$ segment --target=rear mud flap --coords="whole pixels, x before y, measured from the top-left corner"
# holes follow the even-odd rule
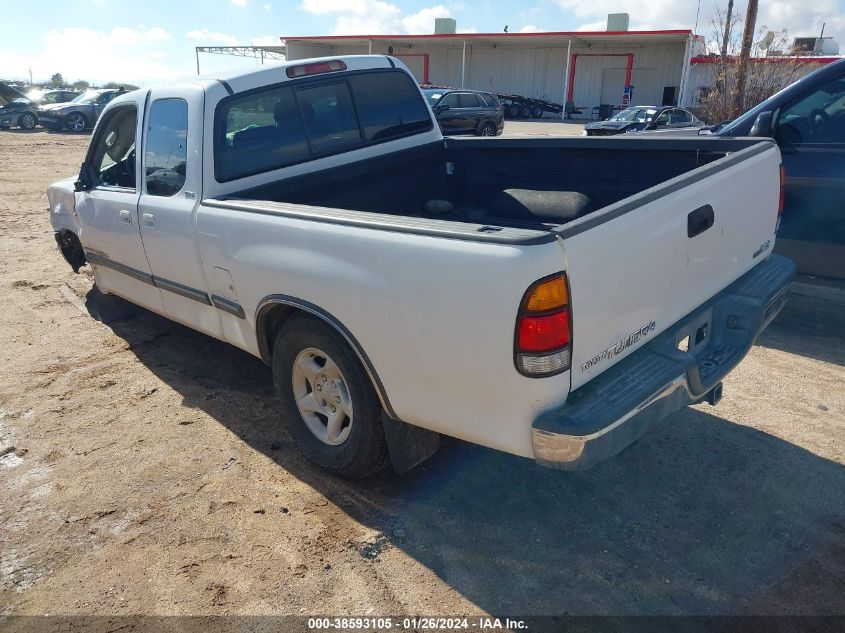
[[[440,435],[435,432],[410,424],[392,419],[383,412],[381,417],[390,455],[391,463],[396,473],[403,473],[409,471],[436,453],[439,448]]]

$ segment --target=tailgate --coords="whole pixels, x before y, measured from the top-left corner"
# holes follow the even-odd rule
[[[773,143],[762,141],[622,201],[560,229],[571,293],[573,358],[570,387],[574,390],[613,365],[645,342],[737,280],[771,253],[778,218],[780,152]]]

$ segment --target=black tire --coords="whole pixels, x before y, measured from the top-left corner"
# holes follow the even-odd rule
[[[87,127],[87,118],[81,113],[75,112],[68,115],[65,126],[69,131],[76,132],[83,132]]]
[[[531,113],[532,118],[542,118],[543,114],[544,113],[542,108],[538,106],[534,106]]]
[[[478,134],[481,136],[495,136],[497,131],[496,127],[493,123],[487,122],[482,125],[479,130]]]
[[[318,319],[305,315],[294,315],[287,320],[277,335],[273,350],[272,365],[275,390],[281,404],[283,420],[296,443],[308,459],[338,476],[360,479],[371,475],[389,464],[389,454],[381,420],[381,406],[372,384],[357,358],[344,339],[335,331]],[[348,437],[340,445],[326,444],[310,430],[297,405],[293,387],[294,364],[299,354],[309,348],[315,348],[326,353],[341,371],[344,383],[352,403],[353,409]]]
[[[18,124],[21,129],[27,130],[31,130],[35,128],[38,122],[37,117],[33,114],[29,112],[25,112],[20,116],[18,120]]]
[[[519,118],[521,111],[521,107],[517,104],[512,104],[508,106],[507,112],[511,118]]]
[[[525,105],[521,107],[521,111],[520,113],[523,119],[524,118],[530,118],[531,114],[531,109],[529,106]]]

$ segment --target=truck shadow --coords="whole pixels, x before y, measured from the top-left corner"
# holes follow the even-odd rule
[[[354,519],[385,534],[377,545],[359,551],[364,558],[375,558],[387,547],[398,548],[426,567],[477,606],[493,614],[696,614],[753,613],[824,614],[845,612],[845,468],[773,436],[726,421],[697,407],[675,414],[620,456],[586,473],[564,473],[538,468],[533,462],[448,439],[433,459],[402,477],[387,473],[362,483],[340,481],[302,459],[279,422],[269,369],[252,356],[93,289],[86,299],[90,313],[127,341],[139,360],[181,394],[185,405],[202,409],[250,445],[317,490]]]
[[[820,292],[818,296],[809,296],[792,292],[786,306],[778,317],[758,339],[758,345],[845,366],[845,304],[840,294]]]

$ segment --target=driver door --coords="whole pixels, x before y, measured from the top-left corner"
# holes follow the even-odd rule
[[[87,259],[93,268],[98,288],[103,292],[115,294],[159,313],[164,311],[161,292],[153,283],[151,272],[142,243],[137,213],[140,192],[140,160],[136,160],[136,140],[141,137],[145,92],[107,112],[95,131],[83,168],[87,173],[90,189],[76,193],[76,208],[80,221],[80,240],[85,250]]]
[[[774,134],[782,153],[782,160],[786,175],[784,211],[774,250],[794,260],[800,273],[841,279],[845,279],[845,160],[845,77],[839,77],[828,81],[779,111]]]

